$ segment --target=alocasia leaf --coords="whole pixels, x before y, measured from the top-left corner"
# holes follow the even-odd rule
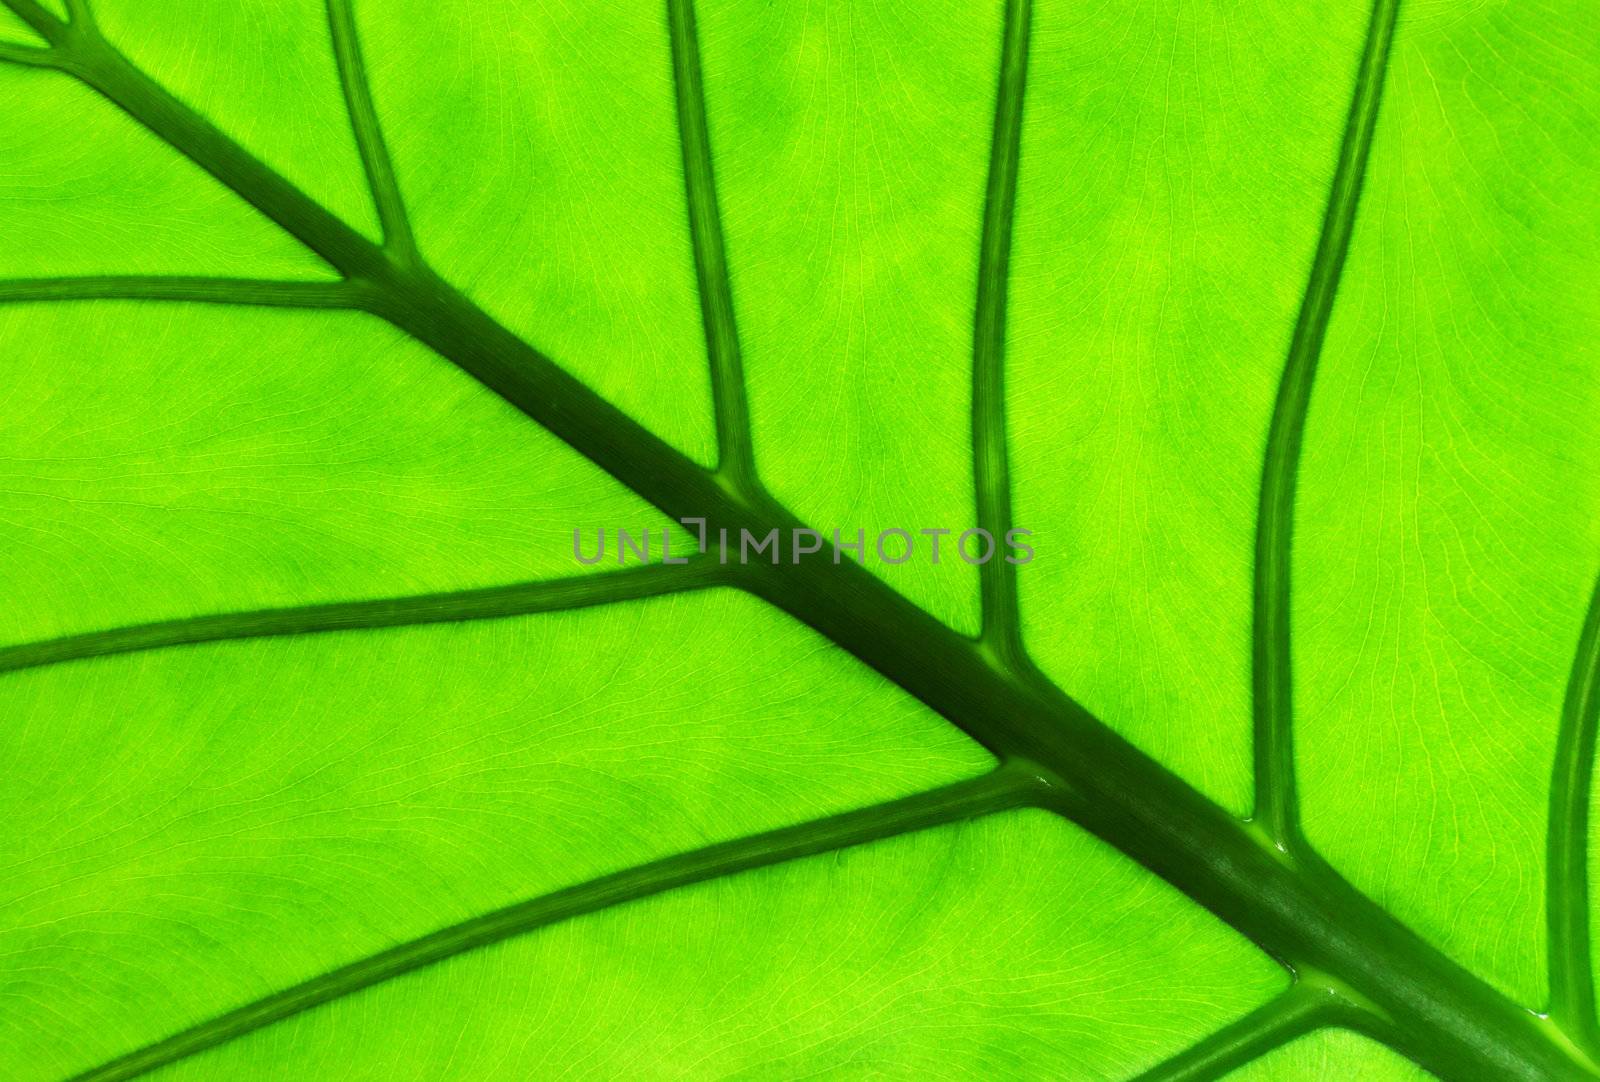
[[[1600,674],[1600,274],[1600,10],[1588,2],[1185,5],[1032,2],[464,4],[451,0],[0,0],[0,583],[0,854],[0,1074],[12,1079],[933,1077],[1199,1080],[1600,1079],[1587,862]],[[916,559],[823,552],[801,560],[583,565],[573,531],[660,530],[687,516],[732,533],[910,530]],[[968,564],[952,537],[1030,529],[1034,561]],[[936,565],[922,529],[952,531]]]

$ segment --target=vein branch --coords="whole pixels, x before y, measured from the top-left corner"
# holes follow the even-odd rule
[[[749,492],[758,485],[754,456],[750,415],[720,212],[718,204],[693,0],[667,0],[678,124],[686,190],[689,227],[710,367],[721,473],[737,491]]]
[[[342,91],[361,159],[382,227],[385,247],[396,259],[408,264],[418,261],[415,239],[371,95],[370,81],[365,68],[351,0],[327,0],[327,10],[332,40]]]
[[[135,66],[89,22],[66,24],[45,13],[35,0],[0,0],[46,37],[59,55],[59,65],[207,172],[351,280],[383,281],[392,269],[380,249]]]
[[[1288,991],[1138,1076],[1133,1082],[1212,1082],[1306,1034],[1336,1021],[1349,1009],[1325,988],[1297,981]]]
[[[980,247],[974,327],[973,396],[972,400],[974,471],[978,525],[994,539],[992,557],[980,567],[981,639],[1006,661],[1019,664],[1024,656],[1018,607],[1016,567],[1005,558],[1005,539],[1012,526],[1012,506],[1005,421],[1005,390],[1004,373],[1008,281],[1020,157],[1021,131],[1031,24],[1031,0],[1006,0],[1000,68]]]
[[[55,46],[66,32],[67,24],[35,0],[0,0],[7,7],[32,29]]]
[[[1291,579],[1294,503],[1304,432],[1317,365],[1351,239],[1377,117],[1399,0],[1375,0],[1323,223],[1278,392],[1265,451],[1255,543],[1253,632],[1253,697],[1256,804],[1254,816],[1281,847],[1293,845],[1300,835],[1292,734]]]
[[[1582,629],[1564,699],[1552,780],[1547,866],[1547,915],[1548,919],[1551,1017],[1592,1055],[1600,1056],[1600,1028],[1596,1022],[1590,894],[1588,874],[1589,817],[1600,715],[1600,584],[1597,580]]]
[[[987,775],[912,796],[670,856],[523,901],[440,930],[338,968],[238,1008],[80,1074],[73,1082],[122,1082],[196,1054],[299,1013],[422,968],[554,924],[694,884],[1031,804],[1043,782],[1022,764],[1006,764]]]
[[[60,67],[59,57],[53,49],[22,45],[8,42],[0,42],[0,62],[33,67],[55,69]]]
[[[171,647],[242,639],[483,620],[592,607],[700,589],[724,581],[723,569],[702,557],[684,565],[656,565],[471,590],[203,615],[79,634],[44,641],[0,647],[0,674],[71,661]]]
[[[992,665],[978,644],[951,631],[865,568],[848,561],[740,568],[739,583],[814,629],[990,747],[1037,763],[1068,786],[1063,813],[1162,877],[1282,959],[1300,960],[1337,975],[1392,1015],[1417,1021],[1416,1059],[1444,1076],[1477,1077],[1486,1069],[1516,1078],[1600,1077],[1532,1016],[1421,939],[1332,870],[1285,860],[1226,811],[1123,738],[1061,690]],[[725,479],[705,470],[514,334],[425,265],[403,266],[141,72],[97,33],[47,18],[46,39],[63,51],[62,65],[353,280],[371,285],[374,312],[454,364],[672,517],[704,515],[711,523],[758,533],[803,526],[796,516],[761,492],[735,499]],[[1364,72],[1387,51],[1388,29],[1369,37]],[[1379,0],[1375,23],[1392,26],[1394,0]],[[15,11],[42,12],[35,0],[0,0]]]
[[[359,284],[348,282],[305,282],[213,277],[171,276],[85,276],[0,280],[0,304],[82,300],[155,300],[235,305],[331,309],[365,307],[367,300]]]

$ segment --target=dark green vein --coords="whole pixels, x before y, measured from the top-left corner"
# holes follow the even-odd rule
[[[46,68],[58,68],[58,56],[50,49],[19,45],[7,42],[0,42],[0,63],[8,63],[26,66]]]
[[[49,43],[57,66],[97,92],[234,191],[244,200],[352,280],[379,280],[393,268],[381,250],[136,67],[102,35],[93,21],[67,23],[53,16],[35,0],[0,0]]]
[[[693,0],[667,0],[678,124],[686,190],[689,228],[708,352],[719,453],[719,471],[738,492],[750,492],[757,484],[750,416],[720,213],[717,199],[696,21]]]
[[[1212,1082],[1318,1028],[1334,1023],[1351,1009],[1328,989],[1297,982],[1286,992],[1137,1077],[1133,1082]]]
[[[1082,705],[1049,684],[994,665],[977,642],[952,632],[868,570],[849,560],[738,568],[740,583],[803,622],[991,748],[1028,759],[1065,782],[1073,798],[1057,809],[1163,878],[1279,958],[1333,974],[1407,1027],[1409,1055],[1444,1077],[1544,1080],[1600,1077],[1600,1071],[1548,1026],[1420,938],[1332,869],[1310,860],[1290,861],[1223,809],[1124,739]],[[404,267],[167,91],[96,34],[72,32],[45,16],[43,35],[62,52],[60,64],[337,268],[375,291],[371,310],[450,361],[670,516],[704,515],[712,526],[758,533],[804,525],[790,511],[760,492],[737,499],[724,480],[705,470],[569,374],[425,266]],[[0,0],[14,10],[42,11],[34,0]]]
[[[981,640],[1009,663],[1019,663],[1023,657],[1017,596],[1016,566],[1008,561],[1005,539],[1012,526],[1012,504],[1006,438],[1004,372],[1008,281],[1020,157],[1021,130],[1029,47],[1031,0],[1007,0],[1003,24],[1003,39],[979,257],[973,345],[973,452],[978,525],[994,539],[993,556],[980,567]]]
[[[363,307],[370,302],[362,285],[348,282],[306,282],[183,276],[87,276],[81,277],[0,280],[0,304],[82,300],[153,300],[235,305],[333,309]]]
[[[1290,846],[1300,834],[1293,747],[1293,680],[1291,666],[1291,574],[1294,504],[1303,437],[1317,365],[1351,239],[1376,121],[1399,0],[1375,0],[1324,219],[1279,388],[1264,457],[1255,547],[1253,635],[1253,696],[1256,803],[1253,817],[1279,845]]]
[[[1600,584],[1597,580],[1581,632],[1562,709],[1551,792],[1547,871],[1550,990],[1550,1013],[1553,1019],[1593,1056],[1600,1057],[1600,1029],[1597,1025],[1590,921],[1591,911],[1588,872],[1589,818],[1600,713]]]
[[[653,597],[711,586],[722,582],[724,569],[701,557],[683,565],[652,565],[622,570],[463,591],[214,614],[97,631],[38,642],[0,647],[0,674],[70,661],[170,647],[242,639],[492,619],[589,607]]]
[[[351,0],[326,0],[329,25],[343,95],[360,156],[383,231],[384,246],[397,260],[408,264],[416,261],[418,256],[415,240],[372,99],[369,79],[365,68]]]
[[[1025,767],[1008,764],[985,776],[881,804],[678,854],[547,894],[460,923],[339,968],[226,1013],[76,1076],[75,1082],[116,1082],[134,1077],[207,1050],[294,1015],[421,968],[573,918],[714,879],[1031,804],[1045,784]]]
[[[35,0],[0,0],[0,4],[37,18],[42,33],[58,51],[60,66],[215,178],[371,295],[370,310],[431,348],[657,506],[676,516],[720,510],[728,491],[717,479],[488,315],[425,265],[403,266],[150,77],[97,32],[77,32],[42,12]]]
[[[71,22],[79,24],[93,22],[93,17],[89,0],[63,0],[63,5]]]
[[[9,8],[31,28],[54,45],[68,25],[35,0],[3,0],[4,4]]]

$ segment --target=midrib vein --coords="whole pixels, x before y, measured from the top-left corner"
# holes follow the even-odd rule
[[[1330,973],[1415,1030],[1406,1052],[1437,1074],[1475,1079],[1487,1068],[1508,1079],[1600,1077],[1531,1015],[1426,943],[1319,860],[1288,858],[1160,764],[1137,749],[1065,694],[995,663],[993,656],[941,624],[868,571],[849,561],[746,568],[743,586],[809,625],[1001,755],[1026,758],[1067,784],[1057,809],[1164,878],[1279,959]],[[154,82],[107,43],[53,20],[32,0],[0,0],[30,21],[36,15],[62,69],[75,74],[346,274],[374,290],[372,310],[467,372],[667,514],[703,516],[730,529],[798,526],[794,515],[762,494],[736,492],[580,383],[425,266],[403,267]]]
[[[1005,536],[1012,527],[1011,487],[1006,436],[1004,375],[1008,281],[1020,157],[1021,130],[1028,58],[1032,0],[1006,0],[993,133],[979,254],[974,325],[972,418],[977,523],[992,536],[993,557],[980,566],[981,638],[1008,666],[1021,666],[1025,657],[1018,610],[1016,566],[1006,558]]]
[[[5,4],[26,21],[60,53],[60,69],[84,82],[236,193],[241,198],[349,278],[363,282],[391,268],[381,249],[264,163],[137,68],[89,24],[59,22],[34,0],[4,0]]]
[[[679,888],[781,863],[1036,803],[1048,787],[1022,764],[1006,764],[987,775],[889,802],[697,849],[603,876],[464,921],[333,970],[219,1016],[75,1076],[73,1082],[121,1082],[204,1051],[314,1007],[408,973],[549,925]]]
[[[1252,644],[1253,737],[1256,791],[1254,817],[1279,846],[1298,845],[1299,828],[1293,744],[1293,681],[1291,661],[1291,576],[1295,495],[1305,427],[1316,370],[1353,232],[1380,102],[1399,0],[1375,0],[1322,226],[1279,387],[1265,451],[1256,528]]]
[[[722,569],[704,558],[682,565],[660,565],[468,590],[358,601],[336,602],[210,614],[76,634],[43,641],[0,647],[0,674],[72,661],[169,647],[254,638],[494,619],[637,600],[714,585],[725,578]]]

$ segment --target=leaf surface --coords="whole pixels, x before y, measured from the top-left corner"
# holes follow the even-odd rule
[[[1396,1054],[1358,1035],[1345,1030],[1328,1030],[1300,1039],[1227,1076],[1229,1082],[1315,1082],[1322,1079],[1358,1078],[1365,1082],[1424,1082],[1431,1076]]]
[[[1278,969],[1236,938],[1218,936],[1205,914],[1098,843],[1040,812],[1016,812],[704,885],[564,926],[384,987],[336,1013],[303,1015],[293,1023],[195,1059],[170,1077],[198,1079],[254,1070],[298,1077],[337,1064],[352,1077],[425,1078],[441,1062],[464,1077],[634,1077],[915,1076],[1025,1077],[1046,1069],[1067,1077],[1106,1077],[1155,1062],[1266,997],[1284,983]],[[1076,900],[1072,915],[1056,915],[1050,900],[1065,895]],[[1185,995],[1172,995],[1173,969],[1182,971]]]
[[[1600,21],[1584,2],[1238,7],[1047,2],[519,4],[515,2],[0,0],[0,584],[0,860],[0,1073],[12,1078],[1051,1077],[1078,1079],[1600,1078],[1586,864],[1600,683],[1599,219]],[[793,563],[617,567],[615,530],[657,530],[688,514],[727,529],[865,533],[866,551]],[[1034,563],[971,566],[954,540],[972,527],[1032,530]],[[610,532],[612,559],[575,562],[573,530]],[[910,532],[913,558],[884,560],[873,540],[890,527]]]
[[[1600,68],[1600,51],[1569,52],[1562,40],[1571,15],[1557,6],[1534,5],[1515,14],[1488,8],[1469,20],[1418,9],[1395,61],[1364,207],[1363,241],[1354,251],[1327,348],[1353,363],[1328,369],[1311,422],[1305,476],[1306,517],[1299,602],[1305,636],[1304,762],[1308,830],[1319,847],[1421,930],[1524,1001],[1536,1002],[1544,985],[1543,846],[1553,732],[1600,545],[1600,382],[1594,364],[1600,297],[1587,287],[1600,227],[1591,202],[1572,199],[1576,176],[1600,177],[1600,146],[1575,135],[1596,117],[1597,98],[1578,87]],[[1405,841],[1405,872],[1394,858],[1394,838],[1351,827],[1378,815]]]
[[[346,960],[538,893],[684,849],[902,795],[982,771],[989,757],[913,701],[792,623],[737,594],[719,592],[491,623],[223,644],[97,660],[18,674],[9,681],[6,763],[31,766],[7,788],[8,923],[0,942],[17,996],[41,1003],[70,1001],[100,1021],[91,1035],[72,1017],[7,1015],[3,1045],[34,1073],[64,1076],[210,1015],[218,1002],[242,1002]],[[100,957],[86,983],[79,958]],[[69,735],[57,721],[78,718]]]

